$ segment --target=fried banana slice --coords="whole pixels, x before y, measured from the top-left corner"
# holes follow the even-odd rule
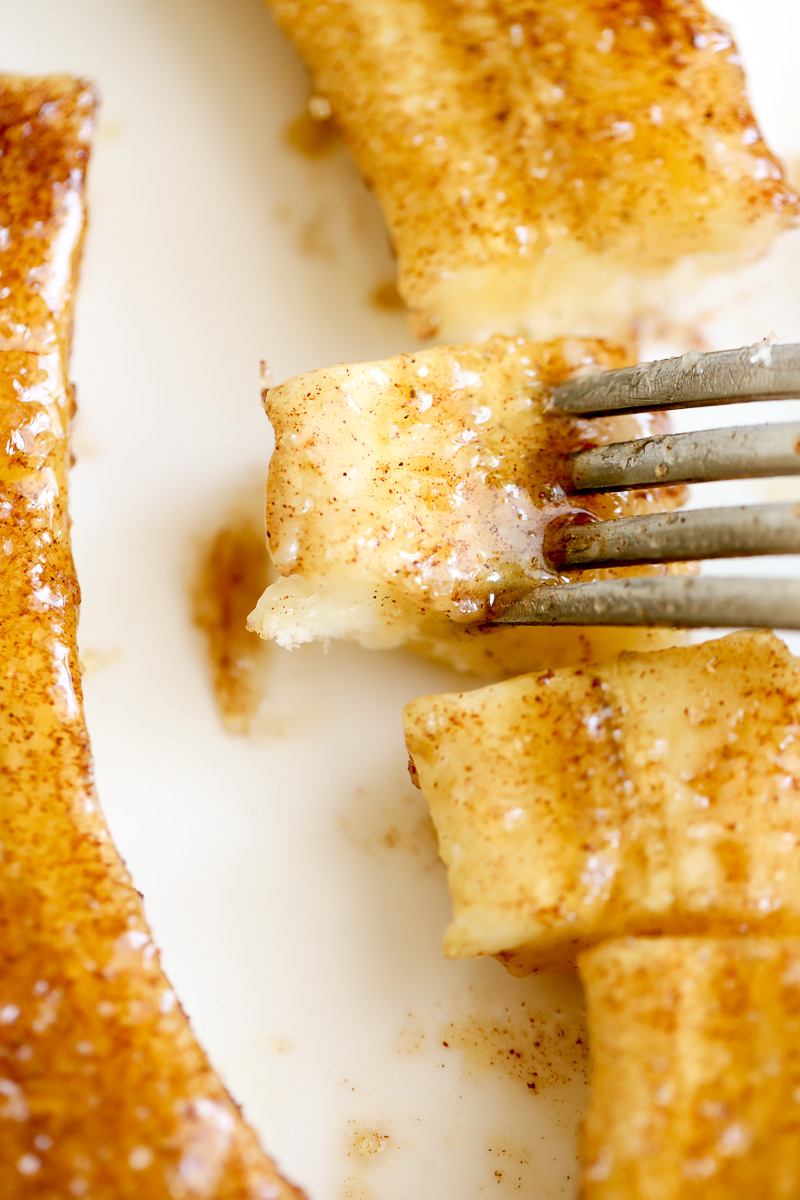
[[[577,951],[605,938],[637,934],[800,934],[800,874],[796,868],[800,835],[800,664],[773,634],[739,633],[700,645],[643,654],[629,653],[591,668],[525,676],[472,692],[422,698],[405,707],[406,739],[416,776],[430,806],[453,902],[453,919],[444,939],[450,957],[496,955],[515,973],[573,967]]]
[[[301,1194],[282,1180],[205,1058],[159,964],[139,899],[113,846],[98,806],[82,706],[75,630],[79,596],[70,547],[67,507],[68,426],[74,403],[66,377],[73,288],[84,222],[84,180],[95,102],[90,84],[64,76],[32,80],[0,76],[0,203],[4,226],[0,243],[0,644],[0,845],[0,1154],[3,1200],[72,1196],[106,1200],[288,1200]]]
[[[800,939],[639,939],[607,942],[581,956],[579,968],[585,986],[592,1061],[591,1105],[583,1134],[582,1200],[728,1200],[736,1196],[783,1200],[800,1195]]]
[[[378,362],[316,371],[267,390],[264,402],[277,439],[267,486],[267,528],[270,553],[281,578],[267,589],[251,619],[251,628],[287,647],[317,638],[350,637],[370,647],[391,647],[409,643],[467,670],[518,671],[561,661],[578,662],[627,646],[664,645],[667,635],[635,631],[503,629],[478,632],[496,598],[517,596],[534,581],[554,576],[542,557],[542,538],[548,521],[581,508],[603,517],[677,505],[681,489],[584,498],[568,497],[559,483],[566,454],[575,447],[641,436],[655,420],[649,416],[590,420],[543,414],[551,388],[583,365],[619,366],[627,361],[622,351],[593,340],[566,340],[545,344],[498,336],[480,345],[435,348]]]
[[[422,335],[440,331],[452,339],[522,329],[544,338],[569,330],[617,336],[633,316],[694,283],[698,275],[756,254],[797,217],[798,204],[780,166],[763,141],[746,95],[739,57],[727,27],[695,0],[580,0],[569,5],[553,0],[268,0],[276,18],[297,47],[385,216],[398,259],[398,287]]]

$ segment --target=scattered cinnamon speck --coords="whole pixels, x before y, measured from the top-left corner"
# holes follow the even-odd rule
[[[458,1021],[450,1021],[442,1031],[441,1041],[445,1053],[454,1049],[461,1051],[465,1070],[470,1073],[482,1070],[523,1082],[531,1092],[537,1093],[587,1078],[589,1064],[586,1031],[582,1021],[573,1017],[562,1017],[559,1013],[531,1011],[523,1002],[494,1011],[470,1014]]]
[[[424,872],[436,869],[438,862],[438,845],[435,830],[426,804],[421,794],[404,783],[394,796],[373,796],[364,788],[357,789],[353,799],[339,816],[339,825],[349,840],[363,850],[369,852],[388,850],[409,855]]]
[[[533,1164],[531,1153],[528,1148],[515,1142],[503,1135],[493,1136],[487,1146],[487,1150],[492,1160],[499,1165],[492,1171],[495,1185],[501,1185],[501,1194],[530,1189],[530,1170]]]
[[[268,651],[267,643],[246,629],[246,620],[268,582],[269,566],[262,521],[238,506],[227,523],[217,530],[201,548],[191,588],[192,619],[204,635],[214,696],[224,725],[231,734],[243,734],[249,732],[263,694],[263,670]]]
[[[344,1180],[340,1194],[340,1200],[374,1200],[374,1195],[372,1191],[361,1178],[351,1177]]]
[[[321,97],[311,97],[308,105],[299,116],[292,120],[286,129],[285,136],[287,143],[306,158],[317,159],[326,156],[339,144],[339,137],[335,122],[331,119],[329,105],[326,110],[319,102],[325,103]]]
[[[398,1039],[398,1051],[413,1054],[421,1053],[424,1048],[423,1044],[426,1039],[426,1033],[421,1021],[409,1012],[406,1022],[399,1032]]]
[[[352,1141],[352,1149],[347,1156],[354,1154],[359,1158],[369,1161],[372,1156],[382,1153],[388,1145],[390,1139],[388,1134],[381,1133],[374,1129],[360,1128],[353,1132]]]
[[[406,307],[398,291],[394,279],[376,286],[370,294],[370,301],[373,307],[383,311],[401,311]]]

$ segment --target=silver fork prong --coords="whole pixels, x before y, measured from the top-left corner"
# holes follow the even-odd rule
[[[800,344],[770,345],[765,342],[734,350],[706,353],[692,352],[682,356],[584,376],[568,381],[554,390],[550,402],[552,408],[573,414],[594,415],[628,412],[641,412],[770,399],[800,398]]]
[[[651,577],[537,584],[513,603],[495,606],[490,623],[513,625],[599,625],[715,628],[738,627],[800,629],[800,580],[675,577]],[[696,510],[685,513],[648,514],[605,522],[554,524],[545,539],[545,552],[557,569],[800,552],[800,504],[778,504],[752,508]],[[590,416],[800,397],[800,345],[771,345],[766,342],[732,351],[690,355],[572,379],[552,392],[551,410]],[[714,430],[698,434],[666,435],[571,454],[566,485],[571,491],[607,491],[685,482],[800,474],[800,422],[780,426]]]
[[[552,524],[544,539],[544,554],[558,570],[570,567],[690,561],[702,559],[764,555],[800,554],[800,504],[778,503],[649,514],[584,524]]]
[[[492,624],[517,625],[582,625],[657,626],[691,628],[730,627],[800,629],[800,580],[678,577],[650,577],[535,586],[520,599],[492,614]]]
[[[568,490],[578,492],[603,492],[637,487],[800,474],[800,421],[771,425],[745,426],[679,434],[665,434],[573,452],[568,459]]]

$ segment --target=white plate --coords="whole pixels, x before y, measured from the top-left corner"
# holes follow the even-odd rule
[[[259,400],[259,360],[266,357],[276,379],[333,362],[378,357],[412,347],[402,314],[376,311],[367,296],[393,273],[381,220],[344,154],[310,163],[287,147],[283,133],[308,94],[303,70],[257,0],[0,0],[4,69],[36,73],[68,69],[97,79],[104,100],[89,184],[92,213],[80,298],[73,374],[80,388],[72,501],[75,549],[84,597],[81,640],[86,657],[107,660],[86,676],[86,700],[102,799],[115,837],[144,896],[166,967],[210,1055],[284,1170],[319,1200],[529,1194],[540,1199],[575,1194],[575,1131],[586,1093],[579,992],[572,980],[512,981],[496,963],[446,964],[438,951],[449,902],[429,837],[418,829],[424,806],[407,779],[399,709],[412,696],[464,682],[402,654],[376,655],[341,646],[272,656],[264,732],[242,740],[223,733],[209,688],[201,640],[190,622],[187,583],[199,539],[223,523],[245,480],[263,479],[270,438]],[[770,333],[800,341],[800,234],[783,238],[767,260],[689,300],[644,351],[687,350],[697,323],[713,346],[738,345]],[[769,140],[790,161],[800,161],[800,86],[796,69],[800,11],[794,0],[724,0],[715,6],[733,22],[749,72],[757,112]],[[767,494],[800,495],[781,483]],[[389,1137],[374,1155],[375,1134]]]

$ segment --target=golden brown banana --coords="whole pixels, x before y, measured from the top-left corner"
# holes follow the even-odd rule
[[[5,1200],[75,1196],[101,1200],[296,1200],[301,1194],[282,1180],[206,1059],[162,971],[142,910],[98,807],[83,711],[75,634],[79,594],[70,549],[67,507],[68,426],[74,402],[66,377],[73,290],[84,222],[84,177],[95,105],[91,85],[68,77],[34,79],[0,76],[0,413],[0,796],[0,1190]]]
[[[696,0],[533,0],[268,0],[279,22],[297,47],[385,215],[398,260],[398,285],[420,332],[472,337],[522,328],[540,337],[571,331],[614,335],[653,301],[662,306],[668,292],[691,287],[698,274],[758,253],[798,215],[797,199],[760,133],[748,101],[738,53],[727,28]]]
[[[773,634],[752,631],[697,645],[642,654],[628,653],[590,668],[524,676],[472,692],[420,698],[405,709],[406,739],[418,780],[430,806],[453,902],[453,920],[444,939],[450,957],[497,955],[513,972],[574,967],[576,952],[605,938],[636,934],[800,934],[800,752],[796,741],[800,720],[800,664]]]
[[[800,939],[628,939],[606,943],[580,957],[580,972],[585,986],[592,1061],[592,1096],[583,1135],[582,1200],[729,1200],[733,1197],[790,1200],[800,1194]]]

